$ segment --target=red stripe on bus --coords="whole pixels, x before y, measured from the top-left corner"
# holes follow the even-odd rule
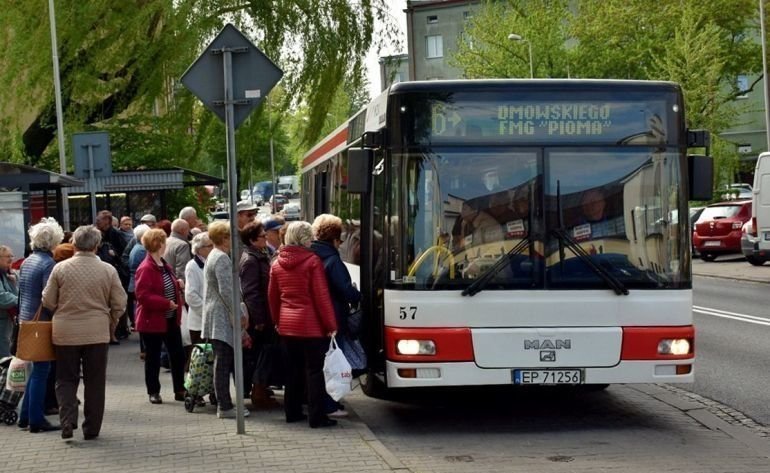
[[[694,358],[694,345],[695,331],[693,326],[683,326],[681,327],[623,327],[623,334],[621,354],[621,360],[655,360],[690,359]],[[672,355],[658,354],[658,345],[660,341],[666,339],[687,339],[690,343],[690,353],[683,355]]]
[[[347,142],[348,132],[346,127],[337,134],[333,136],[326,142],[310,153],[303,161],[302,166],[306,167],[317,160],[321,158],[330,151],[338,146]]]
[[[467,328],[407,328],[385,327],[385,336],[386,356],[388,360],[408,362],[449,362],[474,361],[474,356],[471,330]],[[397,353],[396,347],[399,340],[432,340],[436,347],[436,355],[403,355]]]

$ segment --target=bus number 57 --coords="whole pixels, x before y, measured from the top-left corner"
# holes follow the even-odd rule
[[[403,306],[399,306],[399,317],[401,320],[405,320],[408,318],[415,320],[416,316],[417,308],[416,306],[408,306],[410,307]]]

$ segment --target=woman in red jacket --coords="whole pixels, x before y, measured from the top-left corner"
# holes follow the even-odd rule
[[[285,409],[286,421],[290,423],[308,419],[311,428],[335,426],[337,421],[327,418],[323,404],[325,389],[323,370],[324,357],[329,345],[329,339],[337,330],[335,317],[322,262],[309,248],[313,238],[311,226],[308,222],[293,222],[286,229],[285,244],[271,268],[268,292],[270,312],[277,330],[286,346],[288,370],[285,391]],[[308,416],[302,415],[303,377],[306,381],[308,402]]]
[[[185,356],[181,336],[180,326],[183,301],[179,283],[175,276],[174,271],[161,257],[165,252],[167,236],[162,229],[150,229],[142,236],[142,243],[148,254],[137,269],[135,275],[135,295],[136,301],[135,318],[137,331],[141,334],[145,347],[145,380],[149,401],[154,404],[161,404],[159,375],[160,369],[161,345],[165,344],[169,355],[175,399],[183,402],[185,395],[183,375]]]

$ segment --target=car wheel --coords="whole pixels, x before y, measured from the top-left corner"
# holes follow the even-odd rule
[[[712,262],[716,259],[716,255],[715,254],[707,253],[702,253],[700,256],[702,260],[708,262]]]
[[[755,266],[761,266],[765,263],[765,259],[754,256],[746,256],[747,261],[752,265]]]

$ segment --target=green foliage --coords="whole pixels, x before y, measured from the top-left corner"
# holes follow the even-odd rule
[[[454,58],[450,58],[450,63],[462,69],[466,78],[503,78],[512,77],[529,78],[529,47],[525,41],[516,41],[508,39],[508,34],[515,33],[531,43],[534,77],[568,77],[567,48],[567,37],[568,0],[493,1],[487,0],[482,7],[472,18],[466,33],[466,41],[458,43],[458,50]]]
[[[307,121],[293,136],[281,131],[283,121],[275,121],[271,132],[279,152],[293,141],[315,142],[322,130],[333,101],[328,100],[346,83],[358,89],[363,79],[363,57],[372,42],[389,41],[395,33],[394,22],[387,18],[387,0],[319,0],[276,0],[254,1],[222,0],[131,0],[126,2],[61,0],[56,2],[57,24],[65,127],[68,133],[96,128],[114,132],[113,147],[120,167],[154,166],[163,167],[176,162],[209,170],[217,168],[222,158],[224,133],[218,123],[176,81],[226,22],[234,23],[286,72],[281,84],[286,91],[272,105],[282,115],[303,104],[307,109]],[[55,142],[55,123],[48,16],[38,2],[9,2],[0,12],[0,47],[5,52],[0,59],[0,83],[12,85],[0,89],[0,152],[40,166],[59,168]],[[258,160],[264,159],[268,124],[258,117],[238,132],[239,151]],[[375,18],[386,20],[388,26],[379,38],[372,38]],[[281,152],[278,160],[291,158],[287,152]],[[290,167],[281,161],[281,169]]]
[[[716,134],[734,124],[740,111],[734,100],[741,93],[736,86],[736,75],[761,72],[761,47],[758,40],[757,6],[755,0],[686,0],[656,3],[652,8],[649,0],[582,0],[575,2],[553,0],[497,1],[485,1],[466,30],[467,41],[459,47],[453,62],[469,77],[528,77],[527,45],[520,41],[507,40],[508,34],[515,33],[532,42],[535,77],[602,78],[675,81],[681,85],[685,97],[688,127],[708,129],[712,134],[712,154],[715,159],[716,185],[732,182],[739,167],[735,145],[718,138]]]

